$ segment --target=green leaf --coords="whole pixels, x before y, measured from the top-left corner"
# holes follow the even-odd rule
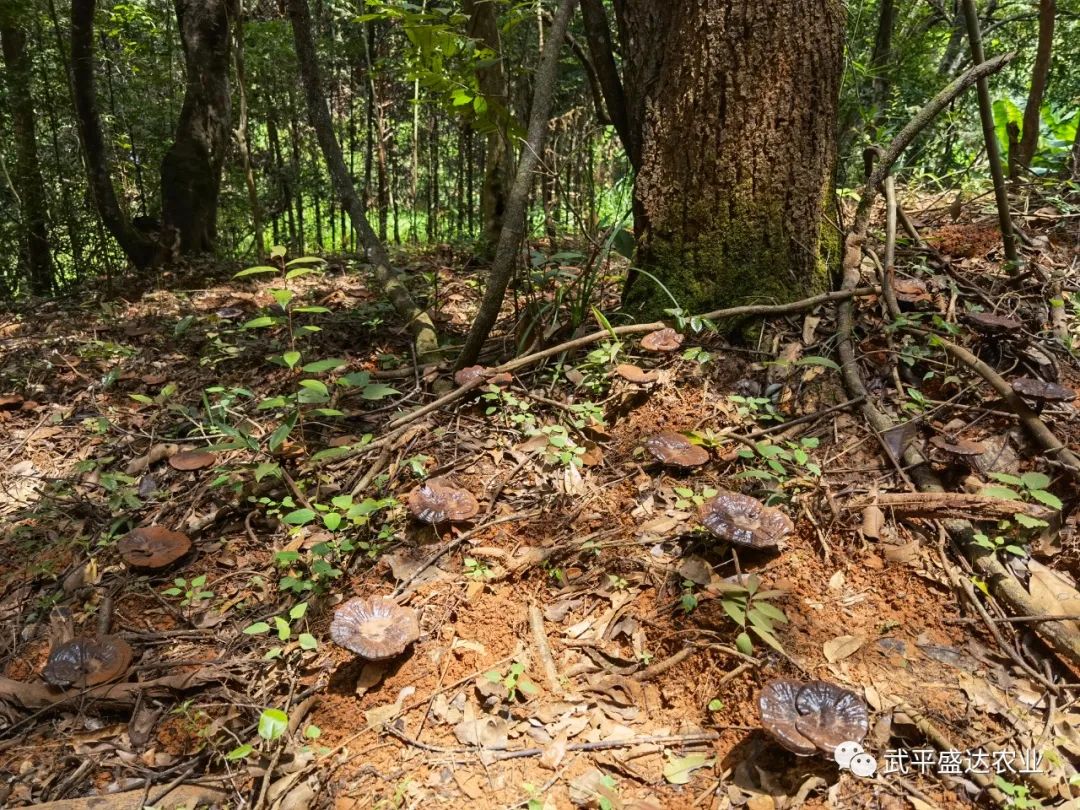
[[[322,461],[339,458],[343,456],[347,455],[353,451],[354,447],[350,445],[345,445],[337,447],[324,449],[315,453],[311,458],[312,461]]]
[[[332,312],[329,308],[323,306],[311,305],[306,306],[293,307],[293,313],[301,313],[322,314]]]
[[[299,385],[304,388],[314,392],[324,397],[328,397],[329,394],[327,386],[321,381],[313,379],[304,379],[299,381]]]
[[[771,647],[779,652],[784,653],[783,647],[773,634],[761,628],[755,626],[751,628],[758,637]]]
[[[1008,485],[1012,487],[1019,487],[1023,486],[1023,480],[1019,477],[1004,473],[994,472],[988,474],[990,478],[997,481]]]
[[[1033,490],[1045,490],[1051,484],[1051,479],[1044,474],[1037,472],[1026,472],[1021,477],[1022,484],[1026,489]]]
[[[272,273],[276,273],[280,272],[279,269],[271,266],[254,266],[241,271],[235,274],[233,278],[238,278],[251,276],[259,274]]]
[[[1047,491],[1040,489],[1036,489],[1029,492],[1030,497],[1038,502],[1057,510],[1063,509],[1063,502],[1055,495]]]
[[[788,619],[785,613],[780,609],[768,602],[755,600],[754,604],[754,608],[768,617],[773,621],[783,623],[787,623]]]
[[[287,728],[288,724],[288,717],[284,711],[277,709],[265,709],[260,716],[258,726],[258,732],[259,736],[266,740],[271,741],[280,738]]]
[[[287,641],[291,636],[291,629],[289,623],[280,617],[274,617],[274,621],[277,633],[280,641]]]
[[[839,371],[840,367],[837,363],[829,358],[821,356],[807,356],[795,361],[794,365],[799,366],[820,366],[834,370]]]
[[[745,625],[746,617],[745,608],[732,599],[723,599],[722,605],[726,613],[740,626]]]
[[[254,470],[255,481],[259,482],[268,476],[279,478],[281,475],[281,468],[277,463],[269,462],[262,462]]]
[[[301,633],[298,637],[298,643],[301,649],[309,651],[312,650],[317,649],[318,645],[317,639],[312,635],[308,633]]]
[[[283,520],[286,524],[293,525],[304,525],[312,521],[316,517],[316,513],[310,509],[306,508],[302,508],[293,511],[285,515]]]
[[[745,655],[752,655],[753,651],[753,644],[750,637],[747,632],[741,632],[736,638],[735,643],[738,650]]]
[[[321,728],[313,724],[309,724],[305,729],[304,734],[305,737],[311,739],[318,739],[321,735]]]
[[[285,289],[273,289],[270,291],[272,296],[282,309],[287,308],[288,304],[292,301],[295,295],[292,291]]]
[[[1026,528],[1041,528],[1046,527],[1049,525],[1046,521],[1032,517],[1024,513],[1016,513],[1014,516],[1015,520],[1022,526]]]
[[[276,323],[276,319],[269,316],[260,316],[243,324],[242,328],[247,329],[261,328],[273,325]]]
[[[381,384],[371,384],[365,386],[361,394],[362,398],[366,400],[378,400],[401,393],[392,387]]]
[[[271,626],[265,622],[261,621],[252,624],[245,628],[242,632],[248,635],[260,635],[269,632]]]
[[[336,512],[329,512],[323,515],[323,521],[326,528],[330,531],[336,531],[341,525],[343,518],[341,514]]]
[[[1007,487],[996,487],[992,486],[983,488],[980,493],[983,496],[1003,499],[1016,500],[1020,500],[1020,496],[1018,492]]]
[[[245,743],[231,750],[225,756],[226,761],[236,761],[244,758],[253,752],[253,746]]]
[[[724,707],[724,702],[719,699],[714,699],[709,702],[708,707],[709,711],[716,712],[722,710]]]
[[[349,387],[362,387],[368,385],[370,381],[370,373],[366,372],[354,372],[343,376],[337,380],[338,384]]]
[[[283,354],[282,358],[287,367],[291,369],[295,367],[301,358],[301,353],[297,351],[290,351]]]
[[[298,265],[312,264],[321,265],[326,264],[325,260],[321,257],[308,255],[308,256],[297,257],[286,264],[286,267],[294,267]]]
[[[268,449],[273,452],[280,448],[295,426],[298,418],[298,413],[294,411],[271,435],[268,441]]]
[[[147,405],[153,405],[153,399],[148,396],[141,394],[129,394],[130,398],[135,401]]]
[[[302,602],[295,605],[290,609],[289,614],[291,620],[299,620],[305,616],[308,608],[308,602]]]
[[[346,361],[339,358],[328,358],[303,365],[303,370],[307,373],[321,373],[327,371],[336,369],[346,365]]]
[[[286,255],[287,251],[286,247],[281,245],[276,245],[271,247],[269,254],[271,259],[282,258]]]

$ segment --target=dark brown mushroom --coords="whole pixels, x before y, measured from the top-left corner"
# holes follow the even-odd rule
[[[683,343],[683,335],[671,328],[664,328],[645,334],[640,343],[641,348],[647,351],[664,353],[676,351]]]
[[[735,544],[758,549],[774,549],[779,547],[780,541],[794,529],[793,523],[781,510],[766,506],[755,498],[730,491],[722,491],[702,505],[700,512],[701,519],[707,529],[719,538]]]
[[[129,644],[119,637],[107,635],[99,637],[78,637],[54,647],[51,651],[42,674],[45,680],[52,685],[63,687],[72,686],[79,688],[91,687],[117,679],[126,673],[133,657],[133,651]]]
[[[691,443],[689,439],[681,434],[671,431],[665,431],[645,439],[644,446],[658,461],[667,466],[689,469],[700,466],[708,462],[710,457],[708,452],[704,447]]]
[[[17,394],[0,394],[0,410],[14,410],[20,408],[24,402],[24,398]]]
[[[387,597],[351,598],[336,611],[330,630],[331,637],[335,643],[369,660],[377,661],[390,659],[402,654],[421,635],[417,610],[401,606]]]
[[[966,314],[965,319],[973,328],[987,335],[1002,335],[1015,334],[1021,332],[1023,328],[1023,323],[1007,316],[988,312],[976,312]]]
[[[172,531],[158,524],[134,529],[119,541],[117,548],[124,562],[133,568],[155,570],[167,567],[188,553],[192,545],[188,536],[180,532]]]
[[[803,685],[795,681],[778,679],[770,682],[764,686],[759,696],[759,713],[762,726],[770,735],[786,749],[800,756],[810,756],[818,750],[816,744],[805,737],[798,729],[799,714],[796,705],[798,694]]]
[[[1021,377],[1012,381],[1011,385],[1013,390],[1022,397],[1035,403],[1039,406],[1052,402],[1071,402],[1077,397],[1074,390],[1058,383],[1045,381],[1030,377]]]
[[[869,726],[867,705],[855,693],[825,681],[815,681],[805,684],[788,680],[773,680],[764,687],[759,697],[759,711],[763,728],[786,749],[801,756],[808,756],[819,750],[830,754],[844,742],[860,742],[866,736]]]
[[[930,440],[931,445],[947,454],[958,457],[967,457],[981,455],[987,450],[984,444],[959,437],[954,439],[943,435],[935,435]]]
[[[656,370],[647,372],[642,369],[638,366],[631,364],[618,364],[614,370],[617,374],[630,382],[637,384],[648,384],[656,381],[659,377],[659,373]]]
[[[825,681],[811,681],[799,691],[796,700],[796,709],[799,715],[796,725],[802,735],[816,744],[818,748],[831,754],[836,747],[847,741],[860,742],[867,734],[869,726],[867,704],[857,695],[851,691]]]
[[[468,521],[478,513],[479,505],[476,499],[470,492],[430,480],[414,490],[409,495],[408,503],[410,510],[419,520],[434,524]]]
[[[212,453],[201,451],[183,451],[170,456],[169,461],[169,465],[175,469],[181,471],[192,471],[212,466],[216,463],[216,456]]]

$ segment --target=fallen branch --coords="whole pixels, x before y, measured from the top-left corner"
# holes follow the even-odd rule
[[[0,677],[0,700],[28,709],[55,708],[92,702],[110,709],[132,707],[141,694],[143,698],[169,696],[175,692],[192,689],[223,678],[223,671],[215,667],[208,667],[189,674],[167,676],[143,682],[128,682],[107,684],[84,690],[61,690],[40,682],[26,682]]]
[[[854,499],[845,506],[848,510],[861,511],[871,505],[890,510],[900,517],[957,518],[968,520],[993,521],[1010,519],[1019,512],[1045,521],[1055,515],[1056,511],[1038,504],[975,494],[951,492],[901,492],[897,493],[886,493]]]
[[[123,792],[102,794],[82,798],[66,799],[29,806],[28,810],[101,810],[106,807],[110,810],[143,810],[146,795],[142,788]],[[229,794],[222,790],[200,785],[186,785],[182,784],[175,787],[162,797],[156,799],[153,806],[164,810],[174,808],[184,808],[202,806],[225,806],[229,799]]]

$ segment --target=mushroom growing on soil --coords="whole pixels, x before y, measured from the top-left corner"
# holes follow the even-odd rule
[[[159,525],[135,528],[119,541],[117,547],[123,561],[132,568],[150,570],[155,570],[167,567],[188,553],[192,545],[188,536],[182,533],[173,531]]]
[[[201,451],[183,451],[170,456],[168,462],[170,466],[179,471],[193,471],[207,467],[213,466],[216,462],[216,456],[212,453]]]
[[[1013,391],[1025,399],[1034,403],[1036,412],[1040,412],[1046,403],[1063,402],[1072,402],[1076,397],[1076,393],[1072,389],[1057,383],[1045,381],[1030,377],[1021,377],[1012,381],[1011,386]]]
[[[479,513],[479,505],[476,499],[470,492],[430,480],[414,490],[409,495],[408,503],[410,511],[421,521],[433,524],[468,521]]]
[[[619,376],[634,384],[646,384],[654,382],[659,378],[659,373],[655,371],[646,372],[638,366],[631,364],[620,364],[616,366],[615,371]]]
[[[107,635],[99,637],[80,636],[58,645],[51,650],[42,675],[48,683],[61,687],[73,686],[79,688],[91,687],[117,679],[126,673],[133,657],[132,648],[122,639],[116,636]]]
[[[965,318],[972,327],[986,335],[1004,336],[1018,334],[1023,330],[1023,324],[1019,321],[1010,317],[988,312],[968,313]]]
[[[789,680],[778,679],[766,684],[759,697],[759,711],[763,728],[786,749],[801,756],[808,756],[818,751],[831,753],[841,744],[847,742],[861,742],[869,730],[868,710],[865,702],[855,693],[825,681],[812,681],[806,684]]]
[[[701,520],[708,530],[716,536],[734,544],[757,549],[777,549],[780,545],[780,541],[794,530],[793,522],[779,509],[769,507],[752,497],[728,491],[722,491],[702,505],[700,512]]]
[[[644,446],[658,461],[667,466],[688,469],[700,466],[708,462],[710,457],[708,451],[702,446],[693,444],[684,435],[671,431],[665,431],[645,439]]]
[[[640,345],[642,349],[652,352],[665,353],[676,351],[682,345],[684,338],[680,333],[671,328],[663,328],[646,334],[642,339]]]
[[[392,659],[402,654],[420,635],[418,613],[414,609],[400,606],[390,598],[381,597],[353,598],[344,603],[336,612],[330,628],[331,637],[335,643],[369,660],[376,661]]]

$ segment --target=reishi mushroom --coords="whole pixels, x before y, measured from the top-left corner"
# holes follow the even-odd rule
[[[375,661],[392,659],[402,654],[420,635],[418,612],[414,609],[400,606],[390,598],[379,596],[367,598],[352,598],[342,605],[336,612],[330,628],[331,637],[335,643],[369,660]]]
[[[630,382],[636,384],[646,384],[654,382],[659,378],[659,374],[656,370],[646,372],[637,365],[629,364],[620,364],[616,366],[615,371],[618,375]]]
[[[511,374],[504,372],[502,373],[492,374],[490,369],[480,365],[476,365],[468,367],[462,368],[455,373],[454,378],[455,384],[459,386],[463,386],[479,378],[488,378],[488,382],[500,386],[508,385],[512,382],[513,378]]]
[[[641,348],[647,351],[664,353],[676,351],[682,344],[684,339],[682,335],[674,329],[667,327],[649,333],[644,336],[640,343]]]
[[[79,688],[91,687],[114,680],[126,673],[133,657],[133,651],[129,644],[117,636],[106,635],[98,637],[80,636],[58,645],[51,650],[42,675],[49,684],[62,687],[73,686]]]
[[[1045,381],[1030,377],[1021,377],[1011,381],[1012,390],[1025,399],[1034,402],[1038,411],[1047,403],[1054,402],[1072,402],[1076,397],[1075,391],[1061,384]]]
[[[433,524],[468,521],[479,513],[479,505],[475,497],[468,491],[434,481],[428,481],[413,490],[410,494],[408,500],[409,509],[419,520]]]
[[[667,466],[689,469],[700,466],[708,462],[710,457],[708,451],[702,446],[693,444],[683,435],[673,431],[665,431],[645,439],[644,446],[658,461]]]
[[[195,450],[193,451],[183,451],[170,456],[168,462],[170,466],[179,471],[193,471],[207,467],[213,466],[216,462],[216,456],[212,453]]]
[[[763,728],[786,749],[800,756],[808,756],[818,751],[831,753],[844,742],[861,742],[869,730],[868,710],[865,702],[853,692],[828,682],[816,680],[805,684],[795,681],[778,679],[766,684],[759,697],[759,711]]]
[[[180,532],[172,531],[158,524],[134,529],[118,542],[117,548],[124,562],[133,568],[155,570],[167,567],[188,553],[192,545],[188,536]]]
[[[930,440],[931,445],[947,454],[957,457],[967,457],[981,455],[986,451],[986,447],[981,443],[959,437],[954,438],[943,435],[934,435]]]
[[[701,506],[700,515],[702,522],[711,533],[728,542],[757,549],[775,549],[779,547],[780,541],[794,530],[793,522],[781,510],[766,506],[755,498],[730,491],[722,491]]]
[[[965,318],[975,329],[988,335],[1002,335],[1019,333],[1023,328],[1023,323],[1007,316],[988,312],[967,313]]]

